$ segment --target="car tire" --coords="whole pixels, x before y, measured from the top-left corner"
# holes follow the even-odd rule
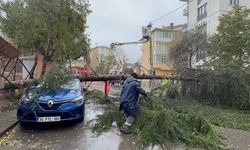
[[[82,117],[78,119],[77,118],[76,122],[80,122],[79,123],[84,121],[84,117]]]
[[[24,122],[19,121],[20,126],[25,129],[26,127],[27,129],[28,124]]]

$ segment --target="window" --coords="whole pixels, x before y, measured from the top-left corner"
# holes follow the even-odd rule
[[[171,38],[172,37],[171,32],[162,32],[162,37],[165,38]]]
[[[198,27],[198,31],[203,34],[207,34],[207,23],[204,24]]]
[[[164,55],[156,54],[156,64],[166,64],[167,62],[167,55]]]
[[[155,63],[158,64],[166,64],[167,62],[167,42],[158,42],[156,43],[155,56]],[[165,33],[169,33],[171,32],[167,32]]]
[[[198,21],[206,17],[207,17],[207,3],[198,8],[198,15],[197,19]]]
[[[230,5],[239,5],[239,0],[230,0]]]
[[[166,52],[167,48],[167,43],[165,42],[157,42],[156,45],[156,53],[160,54],[164,54]]]

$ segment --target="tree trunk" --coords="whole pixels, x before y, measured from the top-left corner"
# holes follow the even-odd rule
[[[43,62],[41,73],[41,76],[45,75],[47,66],[47,59],[45,58],[44,57]]]
[[[1,76],[0,74],[0,89],[3,89],[4,87],[4,81],[2,77]],[[2,62],[3,64],[2,60],[2,56],[0,56],[0,73],[2,73],[2,72],[3,67],[2,69],[3,65]]]
[[[39,54],[37,57],[37,63],[34,74],[34,79],[40,79],[41,76],[46,75],[49,71],[51,67],[50,67],[51,65],[49,64],[51,64],[49,60],[45,58],[44,57],[42,54]]]
[[[189,68],[192,68],[192,59],[193,55],[191,54],[190,53],[189,60]]]

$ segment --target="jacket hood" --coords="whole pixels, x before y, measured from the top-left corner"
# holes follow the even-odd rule
[[[133,81],[139,82],[137,79],[130,75],[127,79],[128,84],[129,83]]]

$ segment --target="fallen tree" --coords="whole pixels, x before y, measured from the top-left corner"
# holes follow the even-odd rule
[[[167,102],[163,95],[164,91],[167,87],[161,87],[151,92],[151,96],[149,98],[141,97],[140,100],[140,106],[139,116],[133,128],[133,132],[138,131],[140,139],[140,146],[147,146],[151,144],[156,145],[160,145],[165,149],[169,143],[177,143],[182,142],[189,146],[193,147],[197,147],[207,149],[223,149],[223,143],[220,135],[217,131],[214,125],[209,120],[197,113],[192,112],[178,111],[171,107]],[[119,112],[118,108],[111,107],[102,115],[98,116],[97,122],[93,128],[93,131],[100,133],[109,129],[113,121],[116,121],[119,127],[123,124],[125,119],[123,115]]]

